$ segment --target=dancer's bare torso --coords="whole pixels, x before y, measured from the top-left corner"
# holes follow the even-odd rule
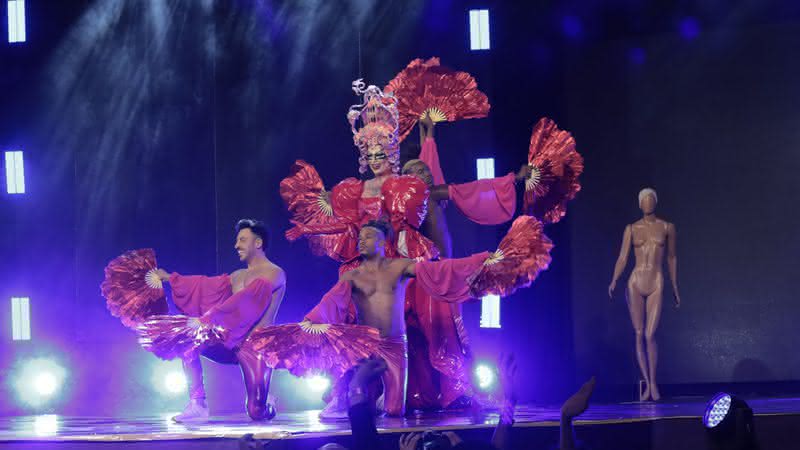
[[[397,337],[405,335],[406,329],[404,313],[405,293],[409,278],[408,267],[413,264],[413,260],[401,259],[383,259],[377,264],[364,264],[358,268],[344,274],[341,279],[350,282],[353,289],[352,296],[358,314],[358,323],[376,328],[380,331],[382,337]]]

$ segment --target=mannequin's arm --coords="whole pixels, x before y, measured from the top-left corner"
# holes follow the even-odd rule
[[[677,307],[680,305],[680,298],[677,283],[677,266],[676,243],[676,230],[674,224],[669,224],[667,231],[668,247],[668,254],[667,256],[668,268]]]
[[[614,270],[613,278],[609,287],[609,297],[613,297],[613,291],[616,287],[616,283],[627,265],[631,244],[631,227],[629,224],[625,229],[623,237],[622,245]]]

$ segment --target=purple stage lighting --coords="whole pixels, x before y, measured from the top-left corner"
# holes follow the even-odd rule
[[[732,401],[731,395],[724,393],[717,394],[708,404],[703,420],[704,423],[707,428],[714,428],[722,422],[729,413]]]
[[[703,423],[712,448],[755,448],[755,435],[753,415],[753,411],[745,401],[728,393],[719,393],[708,402],[703,419]]]
[[[168,392],[176,394],[180,393],[185,392],[187,387],[187,383],[185,375],[181,372],[177,371],[170,371],[166,376],[164,380],[164,386]]]
[[[187,393],[188,384],[180,363],[176,361],[156,361],[152,374],[151,381],[156,391],[163,395],[171,397]]]
[[[475,380],[476,378],[478,388],[483,391],[489,391],[493,389],[496,383],[497,377],[497,369],[487,363],[482,363],[475,366]]]
[[[39,358],[20,362],[15,374],[14,386],[19,402],[24,405],[32,407],[41,407],[58,394],[66,378],[66,370],[56,362],[50,359],[44,358]]]
[[[313,392],[317,393],[321,393],[328,389],[331,383],[328,377],[320,375],[315,375],[305,379],[307,385],[309,389]]]
[[[687,40],[692,40],[698,37],[700,32],[700,27],[699,22],[696,18],[692,17],[686,17],[680,21],[679,26],[679,31],[682,37]]]
[[[563,17],[562,22],[562,30],[565,36],[572,39],[578,39],[582,37],[583,33],[583,26],[581,21],[577,16],[568,15]]]
[[[639,47],[632,47],[628,52],[629,61],[635,65],[641,65],[645,63],[646,59],[646,52],[643,48]]]

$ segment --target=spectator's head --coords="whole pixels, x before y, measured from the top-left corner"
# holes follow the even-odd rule
[[[317,450],[348,450],[348,449],[340,444],[336,443],[328,443],[318,448],[320,449]]]

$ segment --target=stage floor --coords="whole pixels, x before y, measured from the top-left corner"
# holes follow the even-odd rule
[[[317,410],[299,413],[282,413],[270,422],[254,423],[244,415],[214,416],[206,423],[194,425],[179,425],[171,422],[170,415],[137,418],[71,417],[51,415],[11,417],[0,418],[0,443],[27,441],[32,442],[74,441],[93,442],[130,442],[199,439],[237,439],[245,434],[253,434],[256,439],[297,439],[346,435],[350,433],[348,420],[332,421],[319,421]],[[587,412],[577,421],[577,425],[595,425],[629,423],[675,419],[700,419],[705,409],[705,398],[690,398],[658,403],[592,404]],[[493,427],[497,421],[497,413],[490,411],[478,418],[463,412],[426,413],[403,418],[378,418],[377,425],[381,433],[390,433],[416,431],[428,429],[459,430]],[[558,427],[559,409],[555,407],[522,406],[518,408],[515,427]],[[800,398],[746,399],[757,416],[800,415]]]

